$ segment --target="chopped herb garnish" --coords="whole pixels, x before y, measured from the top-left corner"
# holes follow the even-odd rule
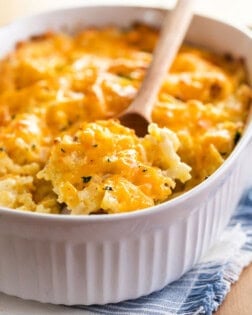
[[[59,149],[61,150],[61,152],[65,153],[66,152],[63,148]]]
[[[145,168],[141,171],[143,172],[147,172],[147,169]]]
[[[106,186],[102,189],[109,191],[112,191],[114,189],[110,186]]]
[[[121,78],[129,80],[132,80],[131,76],[128,74],[129,75],[121,73],[120,73],[116,74]]]
[[[95,147],[98,147],[98,144],[94,144],[91,146]]]
[[[111,162],[110,158],[107,158],[107,162],[111,163],[109,162]]]
[[[35,144],[32,144],[31,147],[33,150],[37,147],[36,146]]]
[[[236,145],[240,139],[241,137],[241,132],[237,131],[236,132],[234,138],[234,145]]]
[[[84,183],[88,183],[92,178],[92,176],[83,176],[81,177],[83,182]]]

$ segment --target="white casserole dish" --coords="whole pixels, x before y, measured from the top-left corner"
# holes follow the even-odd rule
[[[190,191],[170,201],[149,209],[117,215],[75,216],[50,215],[0,209],[0,291],[23,298],[46,302],[68,304],[101,304],[135,298],[160,289],[170,282],[178,278],[196,263],[199,259],[217,239],[231,216],[246,185],[252,184],[252,177],[248,173],[250,166],[252,128],[251,123],[232,154],[218,170],[204,182]],[[160,24],[164,12],[156,8],[114,7],[85,7],[55,11],[23,19],[0,30],[0,41],[5,44],[0,46],[0,55],[4,56],[13,47],[16,42],[49,29],[73,31],[87,26],[113,24],[125,26],[137,21],[142,21],[156,25]],[[252,41],[249,35],[244,31],[216,20],[195,15],[186,40],[219,52],[228,52],[245,58],[250,76],[252,76]]]

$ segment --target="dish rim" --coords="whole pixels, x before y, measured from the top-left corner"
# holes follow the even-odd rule
[[[106,215],[102,214],[91,215],[83,214],[73,214],[69,215],[59,214],[43,213],[16,209],[0,206],[0,219],[3,215],[16,218],[28,218],[33,220],[73,222],[107,222],[129,219],[133,219],[151,214],[153,215],[165,211],[170,211],[170,212],[183,203],[191,200],[199,194],[205,193],[214,181],[218,182],[221,178],[228,170],[230,166],[239,154],[252,139],[252,104],[251,104],[245,128],[241,138],[228,157],[219,168],[204,181],[178,196],[172,199],[150,207],[127,212],[118,213]],[[131,8],[142,10],[151,10],[163,12],[171,9],[152,5],[150,6],[146,6],[121,4],[119,5],[105,4],[101,5],[97,4],[88,3],[82,5],[59,8],[44,10],[38,13],[26,15],[15,20],[0,27],[0,32],[4,31],[11,27],[27,21],[31,19],[40,18],[49,14],[63,14],[64,12],[81,10],[87,8],[97,8],[101,9],[110,8],[116,9]],[[252,40],[252,33],[244,26],[224,20],[218,17],[213,17],[206,14],[196,13],[193,15],[197,18],[202,18],[228,26],[239,31]],[[187,211],[190,213],[190,207]]]

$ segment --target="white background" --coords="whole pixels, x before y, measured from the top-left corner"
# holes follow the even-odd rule
[[[175,0],[103,0],[0,0],[0,23],[6,23],[20,16],[26,15],[41,10],[45,10],[49,8],[55,8],[63,6],[69,6],[78,5],[82,3],[100,3],[98,4],[111,3],[138,4],[147,5],[152,4],[158,6],[168,7],[174,4]],[[196,0],[196,10],[201,12],[220,17],[223,19],[233,20],[247,24],[252,24],[252,0]]]

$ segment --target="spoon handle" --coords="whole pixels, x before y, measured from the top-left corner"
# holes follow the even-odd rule
[[[185,36],[185,34],[191,21],[193,14],[193,4],[195,0],[178,0],[175,8],[170,12],[165,15],[160,36],[153,54],[153,58],[144,80],[136,97],[130,107],[130,111],[133,112],[138,113],[149,121],[151,120],[151,112],[163,80],[167,72],[170,68],[181,45]]]

